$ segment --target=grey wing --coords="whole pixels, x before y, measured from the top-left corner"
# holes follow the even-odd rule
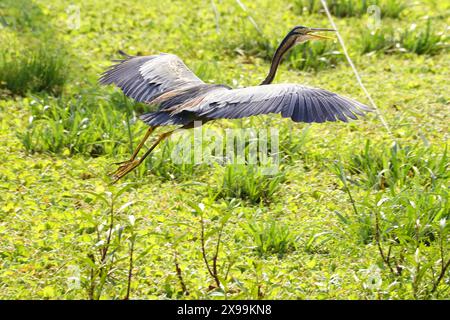
[[[198,116],[214,119],[225,118],[231,119],[247,117],[255,115],[273,113],[279,113],[286,118],[290,117],[294,122],[308,122],[343,121],[347,122],[348,118],[352,119],[356,119],[372,109],[354,100],[325,90],[294,84],[273,84],[229,90],[225,89],[215,91],[206,96],[202,103],[198,105],[184,110],[193,112]]]
[[[163,54],[147,56],[129,56],[111,67],[103,73],[99,80],[100,83],[105,85],[110,84],[114,84],[120,88],[129,97],[139,102],[149,102],[161,94],[165,92],[187,87],[203,84],[204,82],[197,77],[175,54]]]

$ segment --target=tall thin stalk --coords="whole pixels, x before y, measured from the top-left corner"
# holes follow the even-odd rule
[[[133,235],[131,241],[130,245],[129,262],[128,274],[127,283],[127,291],[126,295],[124,299],[127,300],[129,300],[130,294],[132,277],[133,265],[133,259],[135,240],[135,235]]]
[[[206,254],[205,239],[205,230],[204,225],[203,212],[200,217],[202,218],[200,219],[201,225],[201,246],[203,259],[206,265],[208,271],[211,276],[214,280],[216,284],[216,285],[219,289],[221,285],[217,272],[217,260],[219,249],[220,238],[220,234],[219,232],[218,240],[218,244],[216,245],[216,249],[215,253],[213,257],[213,266],[212,270]]]
[[[187,296],[188,294],[189,296],[189,291],[188,291],[182,275],[182,271],[179,265],[178,260],[178,256],[176,251],[174,251],[174,261],[176,273],[180,283],[182,290],[183,294]]]

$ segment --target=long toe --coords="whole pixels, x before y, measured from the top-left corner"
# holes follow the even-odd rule
[[[129,163],[125,163],[125,164],[120,165],[117,169],[108,173],[108,175],[112,176],[116,176],[127,167]],[[115,165],[119,165],[121,163],[114,163]]]
[[[127,164],[133,161],[135,159],[129,159],[124,161],[118,162],[113,163],[116,165],[120,165]]]
[[[117,182],[117,181],[136,168],[139,164],[140,163],[136,160],[132,160],[134,161],[128,161],[127,163],[120,166],[119,167],[112,175],[114,179],[113,183]]]

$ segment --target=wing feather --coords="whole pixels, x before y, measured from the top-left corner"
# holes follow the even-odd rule
[[[294,84],[275,84],[271,85],[267,85],[235,89],[223,88],[209,92],[199,104],[182,110],[191,112],[198,116],[210,119],[228,118],[230,119],[246,117],[254,115],[273,113],[280,113],[284,117],[289,117],[296,122],[314,122],[337,121],[347,121],[348,118],[353,119],[357,119],[357,115],[361,116],[372,109],[352,99],[341,96],[325,90]]]
[[[182,123],[185,117],[181,113],[190,117],[199,117],[203,119],[236,118],[242,118],[260,114],[279,113],[284,117],[289,117],[296,122],[308,122],[345,121],[362,116],[372,109],[357,101],[325,90],[294,84],[277,84],[257,86],[238,89],[231,89],[225,86],[204,84],[177,56],[170,54],[160,54],[149,56],[129,56],[110,67],[104,72],[99,80],[101,84],[115,84],[128,96],[139,102],[156,103],[160,104],[160,111],[156,114],[144,115],[143,120],[149,123]]]
[[[326,118],[322,110],[322,105],[321,107],[319,96],[317,97],[313,97],[312,99],[314,102],[314,109],[313,109],[315,113],[315,122],[316,122],[320,123],[325,122]]]
[[[310,123],[314,121],[313,111],[313,107],[311,99],[309,96],[304,96],[306,104],[304,107],[305,109],[305,122]]]
[[[148,56],[129,56],[110,67],[100,77],[99,82],[104,85],[113,84],[117,86],[128,96],[139,102],[149,102],[161,94],[172,90],[197,86],[205,83],[197,77],[176,55],[163,53],[163,54]]]

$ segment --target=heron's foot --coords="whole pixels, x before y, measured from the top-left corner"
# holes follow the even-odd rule
[[[134,170],[140,163],[138,159],[132,160],[130,158],[130,160],[119,163],[120,164],[121,164],[117,170],[112,174],[113,180],[114,178],[113,183],[115,183],[130,172]]]

